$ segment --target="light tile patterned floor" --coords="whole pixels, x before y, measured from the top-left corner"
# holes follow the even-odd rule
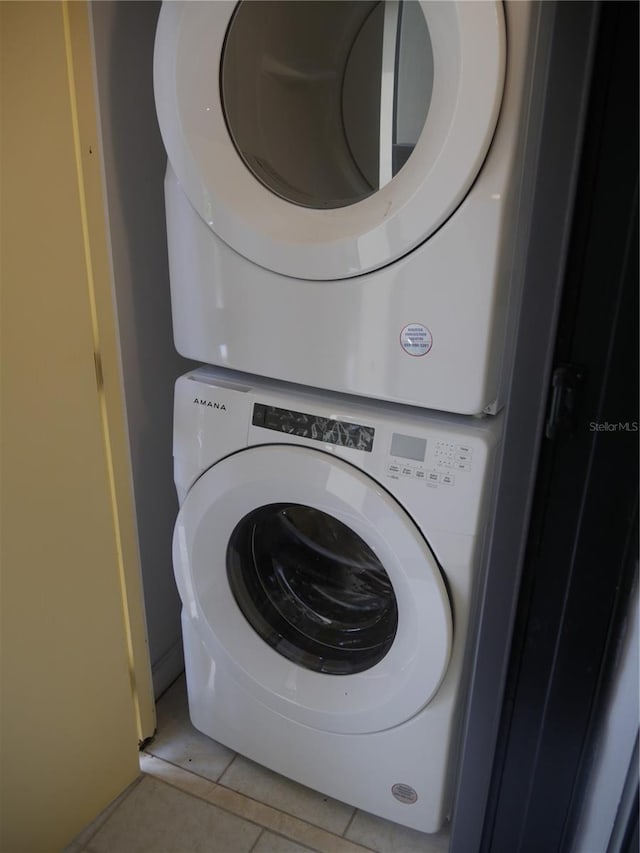
[[[141,757],[142,776],[67,847],[67,853],[203,853],[302,853],[309,851],[326,853],[446,853],[448,846],[448,829],[434,835],[420,833],[355,809],[282,777],[238,755],[196,731],[189,722],[184,678],[180,678],[158,702],[158,734]]]

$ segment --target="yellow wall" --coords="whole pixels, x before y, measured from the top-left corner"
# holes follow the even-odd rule
[[[2,2],[0,6],[0,160],[1,348],[1,431],[0,742],[0,851],[58,850],[91,818],[138,775],[137,741],[154,730],[139,577],[102,202],[85,4]]]

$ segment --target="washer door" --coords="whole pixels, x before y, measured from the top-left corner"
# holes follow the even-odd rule
[[[165,2],[159,17],[154,58],[154,83],[158,118],[169,160],[187,197],[205,222],[231,247],[255,263],[279,273],[305,279],[334,280],[376,269],[406,254],[430,236],[461,203],[479,171],[493,136],[502,97],[506,50],[503,10],[500,2],[419,2],[415,0],[259,0],[238,2]]]
[[[448,599],[439,568],[425,540],[409,516],[389,494],[360,470],[322,451],[296,446],[274,445],[246,449],[215,464],[193,485],[180,511],[174,534],[173,558],[178,588],[187,614],[216,665],[262,703],[289,718],[325,731],[353,733],[383,730],[409,719],[432,699],[445,673],[451,652],[452,622]]]

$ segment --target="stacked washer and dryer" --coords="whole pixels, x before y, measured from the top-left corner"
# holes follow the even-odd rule
[[[450,812],[482,572],[482,557],[517,303],[514,246],[523,175],[522,150],[530,114],[529,81],[536,18],[529,3],[337,0],[245,0],[162,4],[153,59],[157,112],[168,159],[165,189],[174,335],[179,353],[208,365],[179,378],[175,392],[174,460],[180,507],[174,535],[174,569],[180,595],[190,715],[196,728],[245,756],[328,795],[421,831],[437,832]]]

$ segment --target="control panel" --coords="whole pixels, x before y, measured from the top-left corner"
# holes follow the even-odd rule
[[[398,480],[404,478],[420,481],[431,487],[454,487],[457,478],[472,470],[473,460],[473,449],[469,444],[441,439],[423,439],[394,433],[392,437],[389,456],[386,466],[386,474],[389,478]]]

